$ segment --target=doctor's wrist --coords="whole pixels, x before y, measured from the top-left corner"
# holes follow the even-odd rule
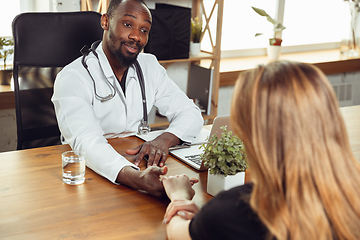
[[[162,133],[159,137],[161,137],[161,139],[165,141],[165,142],[168,147],[169,148],[173,146],[179,145],[181,142],[181,141],[178,137],[173,134],[168,132],[166,132]]]
[[[136,180],[139,179],[140,172],[136,169],[131,166],[126,166],[122,168],[118,174],[118,175],[116,179],[116,183],[122,184],[130,187],[134,189],[139,189],[139,187]]]

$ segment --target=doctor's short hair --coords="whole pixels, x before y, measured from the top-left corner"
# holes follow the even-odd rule
[[[144,5],[147,9],[148,7],[144,1],[145,0],[111,0],[108,7],[107,12],[107,16],[108,14],[109,18],[112,18],[115,14],[116,10],[120,3],[122,3],[124,1],[134,1]]]

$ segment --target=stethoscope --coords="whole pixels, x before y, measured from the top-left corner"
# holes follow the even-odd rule
[[[83,55],[82,60],[82,64],[89,74],[93,82],[94,86],[94,91],[96,99],[101,100],[99,101],[104,102],[110,100],[115,97],[116,93],[116,90],[113,84],[105,77],[106,80],[111,92],[108,96],[104,97],[101,96],[97,94],[95,81],[90,72],[86,63],[86,55],[87,57],[90,52],[92,52],[99,62],[99,58],[98,55],[95,50],[96,50],[97,46],[100,44],[101,40],[98,40],[91,45],[91,48],[88,48],[86,45],[80,50]],[[137,59],[134,63],[134,64],[139,81],[140,86],[141,90],[143,107],[143,118],[140,123],[138,127],[138,134],[144,134],[149,133],[151,129],[148,123],[147,109],[146,102],[145,88],[144,83],[144,79],[142,71]]]

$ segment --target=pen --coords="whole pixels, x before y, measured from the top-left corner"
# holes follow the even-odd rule
[[[208,142],[197,142],[199,143],[187,144],[180,145],[174,146],[169,148],[169,151],[180,149],[187,148],[191,148],[189,147],[197,145],[201,145]]]
[[[206,142],[197,142],[199,143],[187,144],[185,142],[185,144],[174,146],[169,148],[169,151],[176,150],[180,149],[189,148],[192,146],[201,145],[205,143],[208,143]],[[143,157],[147,162],[148,160],[148,155],[146,155]]]

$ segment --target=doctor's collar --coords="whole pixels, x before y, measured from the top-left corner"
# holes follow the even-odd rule
[[[136,70],[135,66],[133,63],[129,68],[128,66],[128,71],[127,76],[128,74],[128,79],[133,79],[137,81],[138,81]]]
[[[96,49],[97,54],[98,52],[99,59],[99,63],[106,77],[107,78],[116,77],[106,56],[103,50],[102,46],[102,42],[101,42]],[[136,71],[134,64],[132,64],[132,65],[128,67],[128,76],[131,80],[132,77],[133,79],[138,80],[136,76],[137,76]]]

